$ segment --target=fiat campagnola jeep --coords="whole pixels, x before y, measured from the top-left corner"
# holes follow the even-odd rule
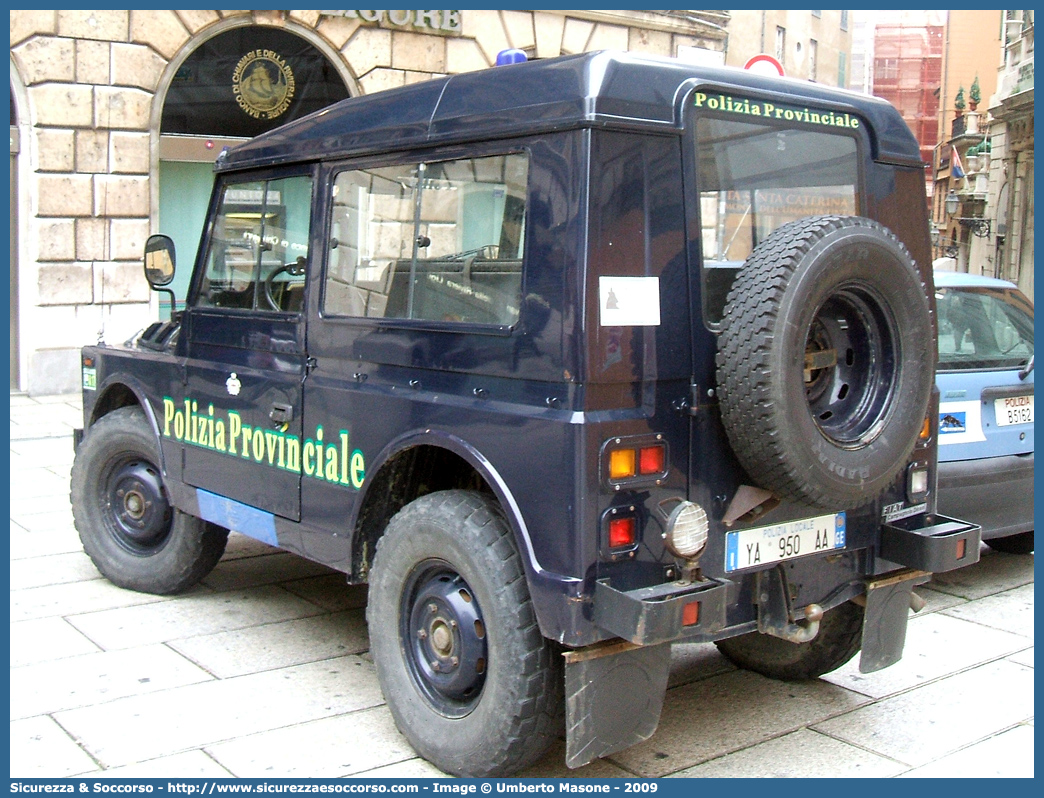
[[[106,578],[129,589],[169,595],[192,586],[216,566],[231,529],[344,572],[349,583],[369,583],[367,615],[373,660],[395,722],[420,754],[451,774],[504,776],[533,762],[560,736],[571,767],[645,740],[655,731],[665,696],[673,641],[713,641],[731,662],[778,679],[810,679],[839,667],[861,650],[860,670],[873,672],[900,659],[916,583],[978,559],[979,527],[936,515],[935,320],[923,167],[916,142],[897,112],[883,101],[810,83],[621,54],[595,53],[499,67],[352,98],[223,153],[185,306],[125,343],[83,348],[84,430],[76,432],[71,502],[83,547]],[[171,239],[153,235],[145,245],[144,271],[152,287],[168,291],[176,260]]]

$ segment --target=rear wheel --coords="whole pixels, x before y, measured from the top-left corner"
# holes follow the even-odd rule
[[[72,470],[71,497],[74,522],[85,550],[100,572],[118,586],[149,593],[174,594],[191,587],[211,571],[224,553],[229,531],[173,508],[167,498],[159,466],[160,458],[155,433],[139,407],[123,407],[103,417],[88,430],[77,451]]]
[[[825,612],[816,638],[804,643],[795,643],[770,635],[754,632],[715,642],[716,646],[728,659],[738,666],[772,678],[791,681],[812,679],[837,669],[853,658],[860,649],[864,609],[850,601]]]
[[[372,653],[382,689],[398,726],[419,753],[447,773],[465,776],[503,776],[529,765],[548,749],[560,724],[559,707],[563,704],[561,661],[539,631],[521,562],[511,533],[493,501],[477,493],[455,490],[429,494],[410,503],[393,518],[378,545],[371,573],[367,615]]]
[[[992,549],[1005,553],[1023,555],[1033,553],[1034,549],[1034,530],[1005,537],[991,539],[983,541]]]

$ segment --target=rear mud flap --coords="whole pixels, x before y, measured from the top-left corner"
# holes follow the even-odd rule
[[[863,673],[878,671],[896,663],[901,659],[905,642],[911,599],[912,588],[929,580],[932,574],[918,571],[909,571],[869,582],[867,588],[859,669]]]
[[[616,640],[566,654],[565,682],[566,694],[566,764],[571,768],[577,768],[598,758],[634,745],[649,738],[656,729],[664,701],[670,667],[671,643],[648,646],[636,646],[626,641]]]

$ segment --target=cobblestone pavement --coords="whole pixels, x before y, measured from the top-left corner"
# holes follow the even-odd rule
[[[72,522],[68,496],[72,428],[81,424],[79,396],[11,397],[11,776],[228,777],[424,777],[444,775],[416,755],[392,722],[368,653],[364,589],[346,586],[340,574],[233,533],[224,559],[199,587],[174,598],[123,591],[101,578],[82,550]],[[854,663],[811,683],[780,683],[733,667],[709,644],[676,645],[669,689],[658,732],[646,742],[575,771],[565,768],[561,744],[523,775],[537,777],[689,776],[1032,777],[1034,742],[1033,625],[1034,557],[999,554],[984,547],[980,564],[938,577],[919,591],[929,604],[911,620],[903,662],[877,674],[859,675]]]

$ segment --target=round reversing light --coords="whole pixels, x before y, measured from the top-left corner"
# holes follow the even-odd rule
[[[700,505],[683,500],[669,515],[664,536],[665,545],[672,554],[683,559],[694,561],[702,555],[708,540],[709,522],[707,514]]]

